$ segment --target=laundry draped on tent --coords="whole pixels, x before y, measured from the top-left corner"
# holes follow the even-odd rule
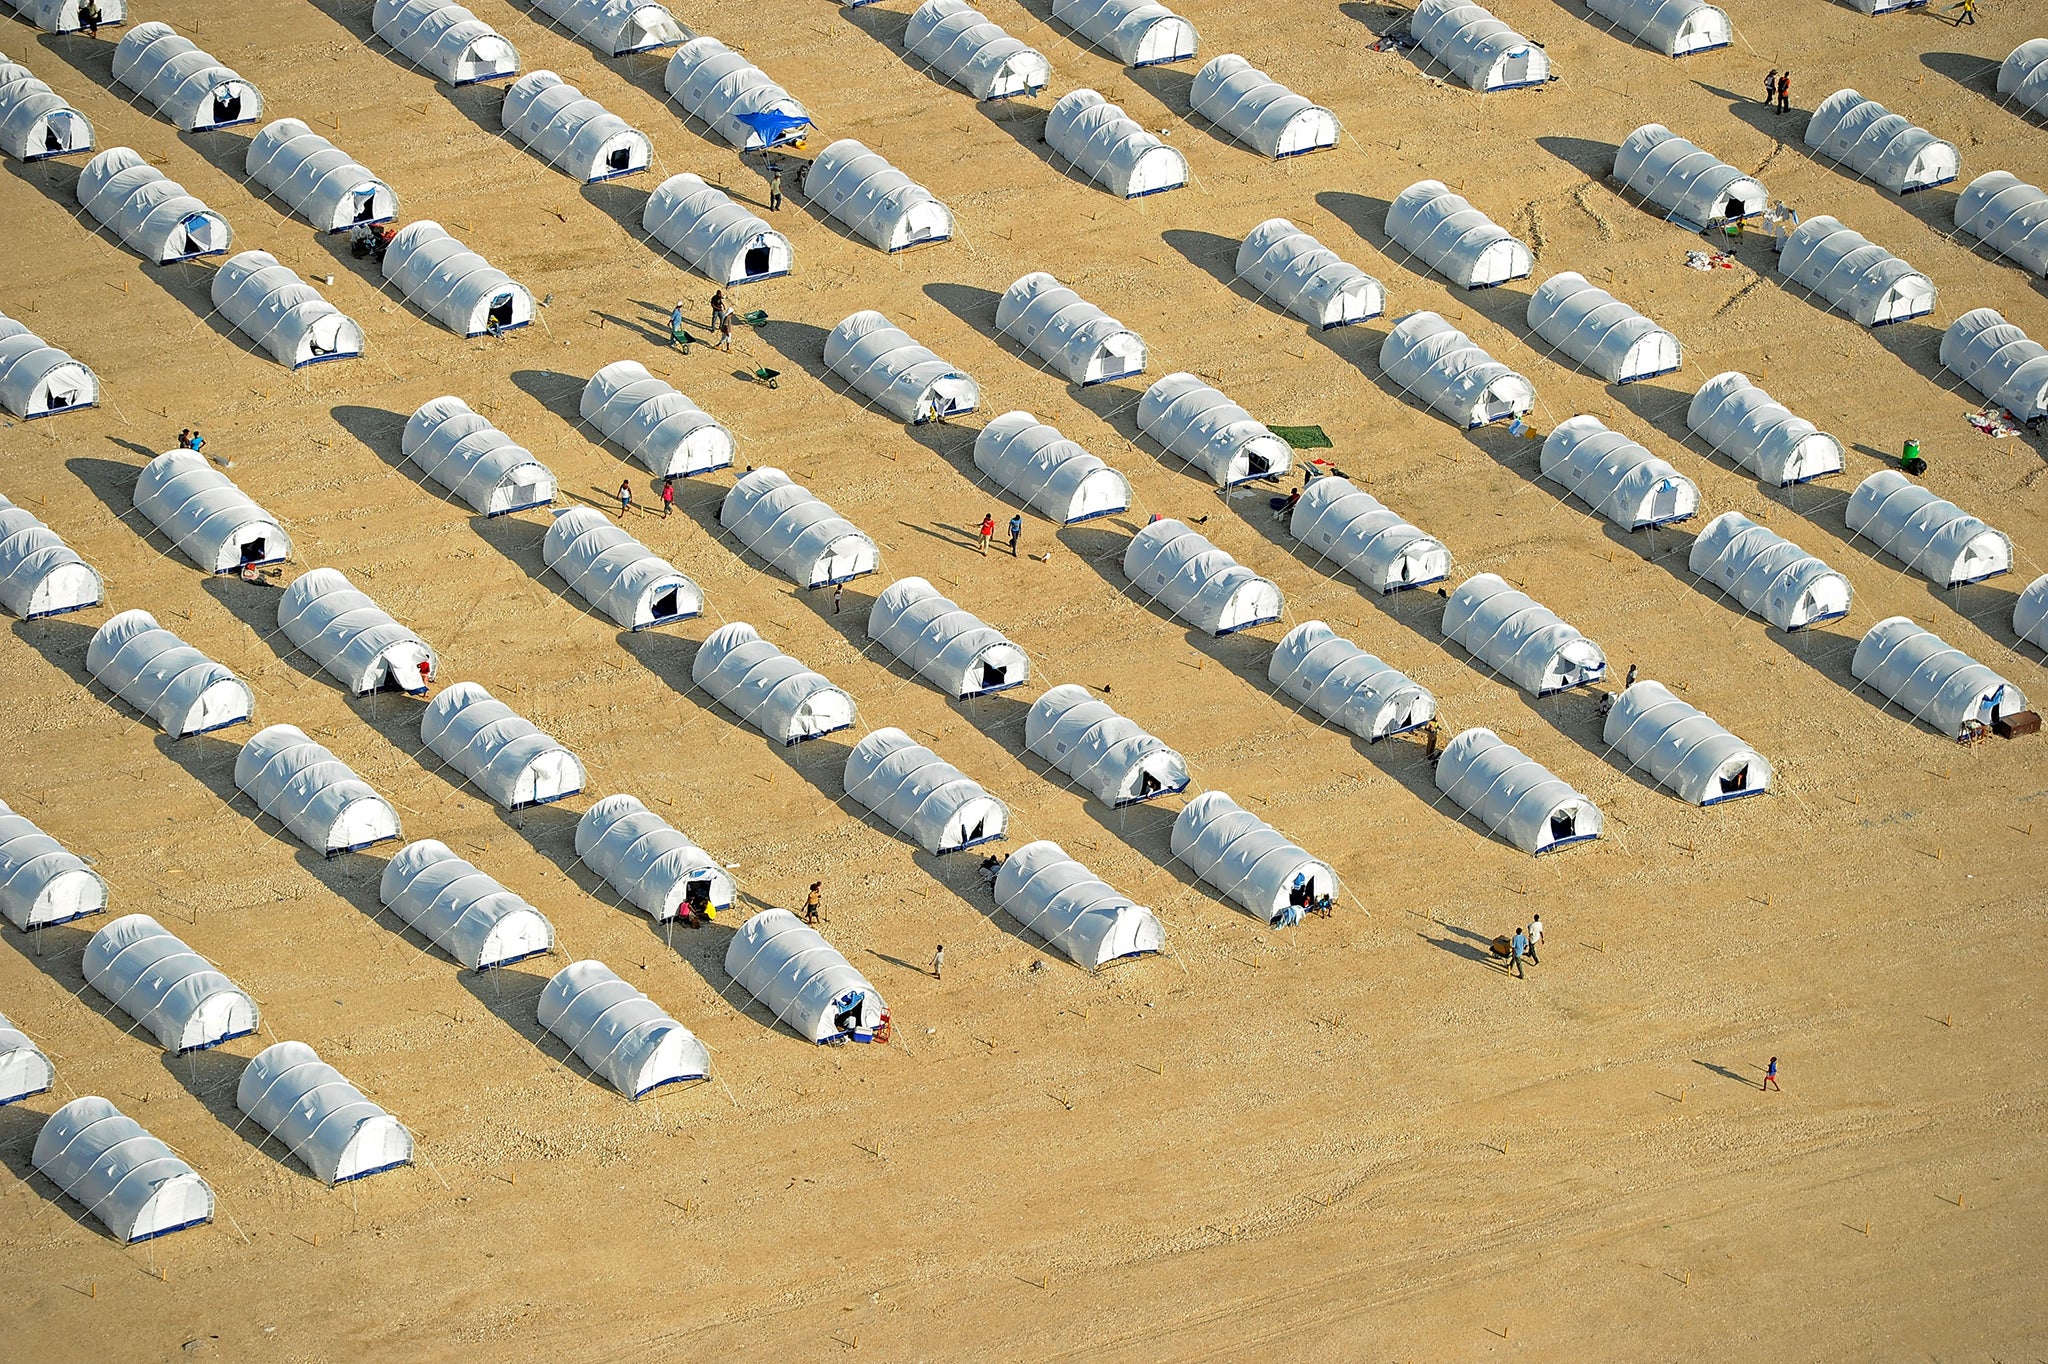
[[[291,270],[266,252],[250,250],[239,253],[222,264],[214,273],[210,291],[214,307],[230,324],[253,340],[280,363],[294,369],[324,361],[357,358],[365,343],[361,327]]]
[[[803,1037],[821,1044],[850,1040],[864,1043],[886,1038],[890,1017],[888,1007],[875,987],[817,932],[786,909],[774,908],[756,914],[732,933],[723,962],[729,976],[782,1022]]]
[[[2029,709],[2020,688],[1905,616],[1894,616],[1874,624],[1860,641],[1851,660],[1851,675],[1903,709],[1914,719],[1949,737],[1965,737],[1973,724],[1988,727]]]
[[[1499,361],[1435,312],[1421,311],[1400,318],[1380,345],[1379,364],[1389,380],[1433,410],[1468,429],[1527,414],[1535,404],[1534,388],[1526,378]]]
[[[1489,830],[1527,853],[1540,854],[1599,837],[1605,820],[1597,806],[1547,769],[1485,728],[1470,728],[1453,737],[1440,755],[1433,775],[1438,790],[1476,818]]]
[[[1051,12],[1054,20],[1078,33],[1088,45],[1128,67],[1142,67],[1188,60],[1195,55],[1198,39],[1194,25],[1155,0],[1053,0]]]
[[[400,201],[389,185],[300,120],[286,117],[267,125],[251,139],[244,161],[245,172],[254,182],[322,232],[336,232],[387,221],[396,217]]]
[[[697,583],[654,553],[593,507],[574,507],[557,515],[542,541],[542,561],[591,606],[623,628],[636,631],[700,615],[705,601]]]
[[[1533,255],[1527,246],[1440,181],[1424,180],[1408,186],[1389,204],[1384,223],[1385,234],[1397,245],[1418,257],[1429,268],[1467,289],[1487,287],[1529,276],[1533,268]]]
[[[226,219],[148,163],[142,155],[127,147],[112,147],[90,159],[77,180],[76,191],[81,207],[134,251],[156,264],[167,264],[227,252],[232,240],[232,230]]]
[[[1006,837],[1009,808],[966,775],[900,729],[889,727],[872,731],[849,751],[841,777],[847,795],[872,811],[900,835],[933,854],[942,855]]]
[[[1201,469],[1219,487],[1229,487],[1252,480],[1285,475],[1292,466],[1292,453],[1286,442],[1215,387],[1187,372],[1175,372],[1162,377],[1149,387],[1138,402],[1138,428],[1173,455]]]
[[[504,129],[552,167],[585,183],[598,183],[646,170],[653,154],[648,136],[551,71],[541,70],[526,74],[508,88],[499,113]]]
[[[1539,458],[1541,475],[1626,532],[1689,519],[1699,508],[1698,487],[1670,464],[1591,415],[1577,415],[1557,425],[1544,440]]]
[[[1191,778],[1182,755],[1076,683],[1066,684],[1049,689],[1035,701],[1025,716],[1025,744],[1028,750],[1049,762],[1105,805],[1117,808],[1186,790]]]
[[[446,395],[426,401],[409,417],[401,437],[401,455],[421,471],[422,475],[483,515],[491,517],[551,504],[558,488],[555,475],[496,426],[457,397]]]
[[[213,1189],[178,1155],[103,1097],[85,1096],[66,1103],[43,1124],[32,1151],[32,1166],[109,1229],[118,1241],[133,1244],[211,1221],[216,1204]]]
[[[1188,179],[1188,165],[1180,152],[1160,140],[1094,89],[1077,89],[1061,97],[1049,112],[1043,138],[1055,154],[1119,197],[1132,199],[1183,187]]]
[[[2025,423],[2048,415],[2048,350],[1991,308],[1976,308],[1956,320],[1944,333],[1939,353],[1942,366],[1959,376],[1993,405],[2004,408],[2016,419]]]
[[[1283,693],[1370,743],[1421,727],[1435,716],[1437,702],[1429,691],[1398,670],[1333,631],[1324,621],[1310,620],[1287,632],[1268,661],[1268,677]]]
[[[1284,611],[1284,599],[1278,585],[1238,563],[1233,557],[1178,520],[1162,518],[1149,523],[1136,534],[1125,548],[1122,562],[1125,575],[1147,604],[1157,602],[1176,618],[1217,638],[1279,619]]]
[[[1597,644],[1497,575],[1489,573],[1470,577],[1449,595],[1441,625],[1445,637],[1461,645],[1479,661],[1531,694],[1540,696],[1597,682],[1606,674],[1606,657]]]
[[[551,951],[555,937],[552,925],[539,910],[439,842],[429,839],[407,844],[387,862],[379,883],[379,902],[468,970],[482,971]]]
[[[86,648],[86,671],[124,701],[154,721],[172,739],[207,733],[248,720],[253,713],[254,697],[251,688],[234,673],[165,629],[146,611],[132,609],[113,616],[94,633]]]
[[[946,241],[954,234],[953,217],[949,209],[927,190],[878,154],[854,139],[840,139],[826,146],[813,161],[803,183],[803,194],[821,211],[870,244],[892,253],[918,245]]]
[[[81,963],[82,975],[95,991],[153,1035],[164,1050],[179,1053],[210,1048],[256,1031],[261,1021],[257,1001],[149,915],[136,913],[113,920],[99,929],[85,945]]]
[[[660,477],[688,477],[730,467],[737,449],[731,432],[665,380],[655,377],[639,361],[619,360],[603,367],[585,384],[579,403],[580,416],[607,438],[622,446],[649,471]]]
[[[870,609],[866,627],[869,637],[948,695],[959,698],[991,694],[1024,684],[1030,677],[1030,663],[1024,651],[1004,635],[944,596],[925,578],[909,577],[897,580],[877,596]]]
[[[374,33],[412,65],[447,83],[458,86],[516,76],[521,67],[518,53],[511,43],[466,8],[449,0],[374,0],[371,18]]]
[[[0,56],[0,152],[26,162],[89,151],[94,143],[94,131],[88,119],[23,66]]]
[[[1604,722],[1603,741],[1633,769],[1639,768],[1691,804],[1705,806],[1769,790],[1774,768],[1762,755],[1697,708],[1677,698],[1662,684],[1645,679],[1625,689],[1614,701]]]
[[[1826,215],[1801,222],[1784,242],[1777,267],[1785,277],[1817,294],[1829,305],[1868,328],[1906,320],[1933,312],[1937,291],[1932,281],[1904,261]]]
[[[401,227],[389,245],[382,266],[384,278],[395,286],[404,300],[466,338],[528,325],[533,319],[533,300],[527,289],[455,239],[436,222],[420,220]]]
[[[1325,476],[1306,484],[1289,517],[1288,531],[1315,564],[1332,563],[1362,584],[1383,594],[1438,582],[1449,576],[1451,554],[1441,541],[1405,521],[1370,494],[1339,476]]]
[[[1127,510],[1130,504],[1130,487],[1123,475],[1026,411],[1012,411],[992,419],[976,436],[972,454],[976,468],[1032,508],[1060,524],[1071,524]]]
[[[1682,366],[1683,352],[1679,338],[1627,304],[1573,272],[1563,272],[1549,278],[1533,292],[1525,311],[1527,325],[1553,348],[1612,384],[1625,384],[1674,372]]]
[[[358,697],[387,687],[422,696],[439,668],[438,654],[415,632],[395,620],[337,570],[320,567],[300,576],[280,594],[277,610],[278,625],[292,644]]]
[[[982,102],[1035,95],[1049,84],[1050,66],[1044,55],[1013,37],[964,0],[926,0],[911,14],[902,40],[909,54]]]
[[[1420,0],[1410,16],[1409,30],[1423,51],[1446,67],[1457,80],[1476,91],[1505,90],[1541,84],[1551,78],[1551,63],[1546,52],[1481,6],[1468,0]]]
[[[47,1057],[26,1034],[12,1025],[4,1015],[0,1015],[0,1105],[6,1105],[48,1090],[54,1083],[54,1068]]]
[[[333,754],[292,725],[277,724],[258,732],[240,749],[234,769],[234,785],[311,850],[329,857],[402,836],[396,810]]]
[[[283,562],[291,552],[291,541],[279,524],[223,474],[219,473],[198,452],[179,450],[160,455],[139,471],[132,497],[134,506],[196,566],[212,573],[232,572],[245,567]]]
[[[692,678],[714,701],[773,740],[789,745],[851,727],[855,717],[853,697],[766,640],[746,622],[733,622],[713,632],[699,648],[692,662]]]
[[[1725,11],[1705,0],[1586,0],[1589,9],[1596,15],[1609,20],[1665,56],[1680,57],[1729,46],[1733,39],[1732,27]]]
[[[1690,550],[1688,564],[1691,571],[1736,600],[1745,609],[1784,631],[1801,629],[1846,615],[1854,595],[1848,579],[1794,543],[1738,512],[1729,511],[1714,518],[1701,529]]]
[[[757,282],[790,273],[794,257],[788,239],[757,215],[692,173],[681,173],[668,178],[650,194],[642,210],[642,229],[708,279],[727,285]]]
[[[556,20],[559,25],[603,55],[615,57],[681,44],[692,36],[689,30],[675,19],[667,8],[650,0],[531,0],[534,8]]]
[[[1952,210],[1958,229],[2034,275],[2048,276],[2048,192],[2022,181],[2008,171],[1990,171],[1973,179],[1957,197]]]
[[[2013,561],[2011,538],[1893,469],[1880,469],[1858,485],[1844,511],[1847,529],[1882,553],[1899,560],[1943,589],[1978,581],[2010,571]]]
[[[36,516],[0,496],[0,609],[23,620],[71,612],[99,604],[104,596],[102,577]]]
[[[1940,138],[1854,90],[1845,88],[1832,93],[1815,108],[1803,137],[1811,150],[1898,195],[1949,183],[1959,175],[1959,154],[1954,143]]]
[[[1116,959],[1156,953],[1164,948],[1164,929],[1151,910],[1133,903],[1048,839],[1022,846],[1006,858],[998,871],[993,893],[996,904],[1029,931],[1084,968],[1094,970]]]
[[[1269,77],[1242,56],[1232,53],[1213,58],[1198,70],[1189,92],[1190,107],[1235,139],[1263,155],[1277,159],[1336,146],[1339,127],[1335,114]]]
[[[1768,194],[1762,183],[1657,123],[1649,123],[1635,129],[1616,149],[1613,178],[1628,190],[1671,215],[1702,227],[1763,214],[1768,206]]]
[[[974,380],[920,344],[876,310],[864,310],[845,317],[827,336],[822,350],[826,367],[870,401],[898,419],[916,424],[972,412],[980,405],[980,390]]]
[[[794,140],[811,121],[803,106],[751,62],[714,37],[697,36],[679,46],[666,65],[662,82],[670,98],[740,150],[756,150]],[[766,114],[782,116],[758,127],[749,125],[749,117]]]
[[[744,548],[764,559],[801,587],[831,586],[876,571],[879,552],[871,539],[806,488],[795,483],[781,470],[765,465],[741,476],[719,506],[720,526],[731,532]]]
[[[128,30],[114,47],[111,70],[114,80],[157,108],[181,131],[193,132],[230,127],[253,121],[262,115],[263,99],[256,87],[161,21],[150,21]]]
[[[465,681],[455,684],[434,697],[421,713],[420,732],[423,744],[507,811],[550,803],[581,791],[586,783],[583,765],[569,749],[495,698],[480,684]]]
[[[1843,451],[1840,440],[1792,413],[1739,371],[1729,371],[1710,378],[1696,393],[1687,408],[1686,425],[1712,448],[1773,486],[1784,487],[1842,471]]]
[[[330,1186],[411,1164],[414,1147],[412,1134],[381,1106],[373,1102],[304,1042],[282,1041],[260,1051],[244,1069],[237,1087],[237,1107]]]
[[[631,904],[656,923],[677,919],[686,909],[697,918],[712,917],[733,905],[737,891],[732,876],[719,861],[632,796],[620,793],[597,801],[579,820],[574,837],[577,857]]]
[[[1385,308],[1385,290],[1379,280],[1344,260],[1285,218],[1272,218],[1258,225],[1242,240],[1235,260],[1235,274],[1265,299],[1322,330],[1362,322],[1381,315]]]
[[[1145,369],[1147,350],[1141,337],[1044,271],[1022,275],[998,299],[996,320],[998,333],[1015,341],[1071,383],[1087,386],[1139,373]]]
[[[568,964],[547,983],[536,1002],[537,1022],[569,1047],[594,1075],[634,1101],[662,1085],[706,1078],[709,1073],[708,1050],[691,1032],[599,961],[587,960]]]
[[[1191,800],[1176,817],[1169,835],[1170,854],[1189,868],[1196,878],[1272,927],[1292,926],[1325,895],[1334,899],[1340,889],[1334,870],[1220,791],[1207,791]]]
[[[18,928],[26,931],[66,922],[101,912],[108,905],[109,887],[103,877],[38,826],[0,801],[0,911]]]

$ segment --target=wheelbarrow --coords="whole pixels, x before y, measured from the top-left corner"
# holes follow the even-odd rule
[[[758,366],[752,370],[752,377],[758,382],[772,389],[778,388],[779,370]]]
[[[678,347],[683,355],[687,356],[692,346],[699,344],[709,346],[717,344],[709,338],[698,338],[682,328],[674,328],[671,334],[671,344]]]
[[[739,315],[739,321],[746,325],[758,328],[770,319],[766,310],[756,309]]]

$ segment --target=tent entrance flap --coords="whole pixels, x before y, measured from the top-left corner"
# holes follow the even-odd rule
[[[225,125],[239,121],[241,117],[243,102],[239,89],[229,86],[217,91],[213,99],[212,122],[217,125]]]
[[[742,272],[745,277],[751,279],[760,277],[769,273],[771,269],[771,251],[766,245],[749,247],[744,253],[742,263]]]
[[[983,662],[980,666],[980,690],[985,692],[1002,689],[1010,685],[1007,679],[1007,667]]]
[[[239,565],[248,566],[262,564],[269,561],[266,536],[258,535],[238,542]]]
[[[671,587],[658,594],[651,607],[651,614],[657,622],[675,617],[679,613],[678,596],[678,588]]]
[[[507,293],[493,297],[486,319],[487,325],[503,328],[511,325],[513,318],[513,296]]]
[[[375,219],[376,198],[374,190],[358,190],[353,194],[355,207],[352,222],[356,224],[368,224]]]

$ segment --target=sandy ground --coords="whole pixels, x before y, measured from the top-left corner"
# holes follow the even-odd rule
[[[157,268],[78,222],[75,158],[0,175],[0,306],[96,366],[102,408],[0,432],[0,484],[106,573],[106,607],[6,631],[0,792],[261,999],[263,1033],[196,1057],[163,1057],[81,981],[82,926],[4,936],[0,1007],[57,1059],[58,1090],[0,1112],[0,1315],[13,1357],[644,1357],[2014,1360],[2048,1354],[2040,966],[2048,758],[2042,739],[1961,749],[1854,687],[1848,656],[1872,621],[1904,612],[2046,698],[2048,675],[2009,630],[2012,597],[2048,563],[2038,443],[1978,437],[1935,353],[1942,326],[1981,304],[2048,338],[2039,283],[1950,239],[1954,186],[1899,200],[1803,152],[1803,120],[1749,103],[1766,67],[1793,62],[1799,107],[1850,83],[1958,143],[1965,166],[2048,183],[2043,130],[1995,102],[1991,70],[2039,16],[2017,0],[1987,0],[1975,29],[1808,0],[1734,3],[1735,48],[1673,65],[1551,0],[1500,0],[1499,14],[1548,44],[1558,83],[1481,100],[1368,47],[1397,14],[1373,5],[1193,6],[1205,56],[1236,50],[1340,112],[1350,139],[1335,152],[1270,166],[1187,114],[1188,68],[1124,72],[1049,25],[1044,0],[986,0],[985,12],[1052,57],[1055,93],[1093,84],[1186,151],[1198,185],[1128,205],[1053,168],[1037,138],[1048,102],[983,110],[904,59],[905,0],[845,13],[819,1],[689,6],[680,17],[746,49],[835,135],[877,146],[959,214],[955,242],[890,259],[789,203],[797,273],[743,293],[774,318],[731,356],[660,348],[667,306],[711,288],[638,238],[643,195],[684,168],[760,200],[760,175],[662,103],[659,57],[601,59],[506,0],[473,6],[522,50],[653,134],[659,173],[585,190],[498,135],[498,91],[440,89],[370,41],[367,2],[149,5],[393,183],[403,198],[553,301],[532,329],[460,341],[241,182],[248,129],[183,137],[109,88],[109,45],[0,27],[0,46],[233,220],[237,241],[319,275],[370,335],[365,359],[288,374],[208,315],[208,264]],[[1588,695],[1531,701],[1441,644],[1434,594],[1375,599],[1295,554],[1258,496],[1223,498],[1136,435],[1134,385],[1071,391],[994,336],[994,295],[1027,270],[1049,269],[1149,339],[1152,375],[1194,368],[1271,422],[1323,424],[1342,467],[1453,548],[1458,575],[1497,570],[1757,745],[1779,766],[1775,794],[1703,813],[1610,761]],[[552,466],[571,504],[648,477],[575,423],[581,380],[624,356],[653,365],[735,431],[746,463],[785,467],[884,544],[883,568],[832,611],[717,535],[721,475],[679,488],[679,516],[629,525],[704,584],[711,609],[685,626],[621,635],[540,571],[541,514],[475,519],[398,461],[402,419],[436,394],[461,395]],[[1706,507],[1760,515],[1853,579],[1852,617],[1789,640],[1704,591],[1684,568],[1689,531],[1622,536],[1535,479],[1535,444],[1457,430],[1393,395],[1374,362],[1386,321],[1321,337],[1228,284],[1235,239],[1285,214],[1387,282],[1391,316],[1437,308],[1536,382],[1539,427],[1593,411],[1697,479]],[[241,730],[172,744],[85,679],[85,639],[113,610],[140,606],[253,683],[260,721],[305,727],[401,807],[408,837],[439,837],[545,909],[561,954],[476,979],[377,910],[384,849],[323,863],[256,817],[230,781]],[[348,698],[275,636],[275,590],[200,576],[129,510],[134,471],[194,422],[298,544],[288,573],[334,565],[441,649],[446,680],[477,679],[582,755],[592,789],[561,806],[507,816],[421,756],[415,701]],[[1163,917],[1172,953],[1090,975],[1048,955],[993,906],[966,858],[928,858],[841,800],[846,735],[782,752],[689,690],[695,642],[743,619],[857,696],[862,726],[902,725],[1013,805],[1012,843],[1051,837]],[[1125,593],[1119,547],[1149,513],[1183,516],[1287,591],[1287,625],[1320,616],[1433,689],[1451,726],[1491,725],[1603,806],[1607,838],[1538,862],[1439,803],[1418,743],[1358,744],[1275,698],[1264,665],[1285,624],[1214,642]],[[889,998],[898,1029],[889,1047],[818,1049],[746,1007],[721,968],[727,922],[670,940],[574,863],[574,818],[609,792],[632,791],[736,868],[749,907],[792,903],[824,877],[833,939]],[[1340,914],[1277,934],[1195,884],[1166,854],[1174,801],[1108,814],[1022,752],[1022,716],[1039,683],[1090,683],[1345,876]],[[1943,291],[1932,319],[1870,333],[1778,284],[1754,241],[1733,272],[1682,269],[1692,237],[1627,203],[1604,178],[1616,142],[1655,118],[1754,172],[1805,214],[1833,213],[1928,271]],[[1521,321],[1529,283],[1466,296],[1397,257],[1379,230],[1385,201],[1425,174],[1451,182],[1537,247],[1537,277],[1575,268],[1676,329],[1690,351],[1681,374],[1615,391],[1538,353]],[[107,1095],[185,1155],[219,1191],[213,1226],[124,1249],[29,1168],[42,1117],[85,1093]],[[244,1060],[276,1037],[306,1040],[417,1132],[417,1167],[330,1191],[239,1119],[233,1089]],[[581,956],[607,961],[710,1044],[719,1080],[629,1105],[538,1036],[532,1002],[550,972]],[[1010,505],[979,482],[967,451],[981,419],[1023,406],[1129,475],[1133,514],[1064,533],[1029,515],[1024,560],[972,552],[969,527]],[[2015,537],[2018,573],[1945,593],[1848,539],[1846,492],[1911,434],[1933,457],[1929,484]],[[954,703],[863,646],[872,592],[923,574],[1031,651],[1032,689]],[[821,375],[824,330],[872,306],[980,379],[985,413],[941,429],[903,429]],[[1854,447],[1845,475],[1787,493],[1765,488],[1685,438],[1686,395],[1733,367]],[[1479,945],[1542,908],[1550,943],[1525,982],[1497,971]],[[1785,1092],[1757,1089],[1777,1054]]]

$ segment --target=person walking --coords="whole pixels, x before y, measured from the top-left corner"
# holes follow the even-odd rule
[[[1532,919],[1526,930],[1528,958],[1532,964],[1541,964],[1538,952],[1543,936],[1543,927],[1539,912]]]
[[[1951,6],[1951,11],[1960,11],[1959,16],[1952,25],[1958,27],[1965,23],[1976,26],[1976,0],[1961,0],[1961,3]],[[81,22],[83,22],[83,11],[81,11]]]
[[[715,328],[727,315],[727,305],[725,296],[722,289],[717,289],[711,297],[710,304],[712,319]]]
[[[810,925],[817,925],[822,919],[821,898],[821,882],[814,882],[810,885],[804,905],[804,921]]]
[[[1764,82],[1763,102],[1768,109],[1774,104],[1776,93],[1777,71],[1774,67],[1768,73]]]
[[[672,309],[669,318],[669,328],[672,347],[683,347],[687,345],[687,332],[685,328],[686,320],[683,301],[678,300]]]
[[[1433,716],[1423,727],[1427,761],[1433,766],[1440,760],[1443,744],[1443,727]]]
[[[190,449],[191,433],[189,429],[181,429],[177,442],[177,449],[182,451]]]
[[[995,524],[992,512],[985,516],[978,529],[977,537],[979,551],[985,556],[995,532]]]
[[[1632,662],[1627,671],[1624,684],[1624,690],[1635,685],[1638,678],[1638,665]]]
[[[632,503],[632,491],[629,480],[622,479],[617,495],[619,503],[619,515],[621,520],[630,511]]]
[[[1525,979],[1523,960],[1527,952],[1528,942],[1525,930],[1517,929],[1510,940],[1510,955],[1512,968],[1519,979]]]
[[[196,427],[192,433],[189,447],[193,453],[202,453],[205,441],[203,436]]]
[[[843,583],[834,584],[833,601],[833,614],[838,615],[841,611],[843,595]]]
[[[719,348],[724,352],[730,354],[733,348],[732,330],[733,320],[731,312],[722,312],[718,318]]]
[[[1774,1055],[1769,1060],[1761,1088],[1765,1091],[1775,1090],[1782,1092],[1778,1082],[1778,1060]]]
[[[769,194],[769,205],[770,211],[779,211],[782,205],[782,197],[783,173],[781,164],[778,160],[773,167],[770,181]]]
[[[942,943],[937,945],[932,962],[931,973],[935,980],[942,980],[942,972],[945,950]]]
[[[1023,528],[1023,522],[1020,514],[1014,514],[1008,524],[1008,537],[1013,559],[1018,557],[1018,550]]]
[[[1791,71],[1787,69],[1779,74],[1776,87],[1777,101],[1776,112],[1781,115],[1789,111],[1789,95],[1791,87]]]

